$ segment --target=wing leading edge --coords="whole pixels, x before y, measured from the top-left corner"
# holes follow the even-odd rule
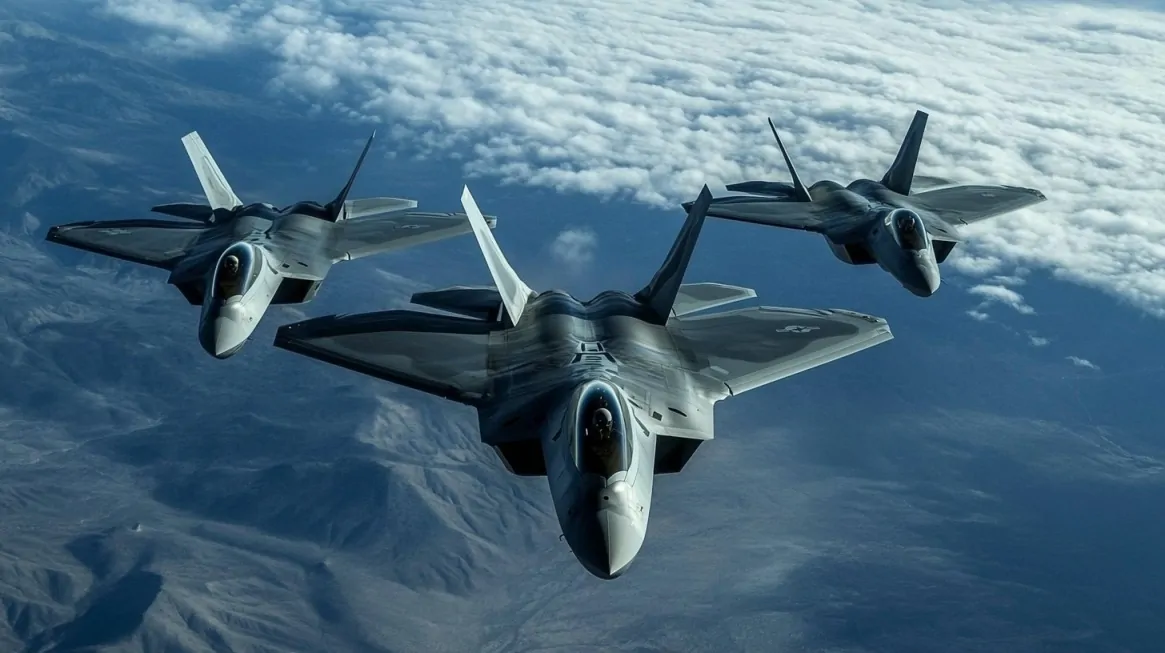
[[[925,191],[910,196],[909,202],[919,208],[927,211],[946,221],[953,223],[969,224],[1031,206],[1045,201],[1046,197],[1041,191],[1027,188],[1007,186],[976,186],[966,185]]]
[[[214,227],[205,225],[163,220],[135,219],[134,220],[88,221],[52,226],[46,235],[46,240],[78,249],[163,269],[170,270],[208,236]]]
[[[280,348],[357,372],[468,405],[477,405],[487,392],[489,383],[488,362],[489,339],[491,332],[499,327],[498,323],[406,310],[394,310],[367,314],[321,317],[283,326],[278,329],[274,344]]]
[[[822,310],[758,307],[700,316],[673,319],[668,325],[683,363],[689,371],[702,374],[723,382],[727,389],[726,396],[737,395],[798,373],[829,363],[892,339],[893,335],[885,319],[838,309]]]
[[[750,196],[729,196],[714,199],[707,212],[707,216],[736,221],[826,234],[852,227],[861,222],[862,218],[848,216],[827,203],[811,203],[779,198]],[[688,202],[682,205],[687,209],[694,203]]]
[[[331,249],[332,260],[352,260],[375,254],[401,249],[471,233],[472,229],[465,213],[445,213],[411,211],[388,213],[352,218],[338,222],[335,228],[336,236]],[[488,227],[493,228],[496,224],[496,218],[491,216],[487,218]]]

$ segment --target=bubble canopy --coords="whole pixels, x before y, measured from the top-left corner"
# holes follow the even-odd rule
[[[251,244],[239,242],[226,249],[220,257],[216,266],[212,282],[212,297],[219,300],[225,300],[232,297],[244,295],[254,284],[260,273],[260,255]]]
[[[606,478],[618,472],[629,470],[632,449],[630,434],[622,405],[616,392],[611,386],[602,382],[592,382],[583,389],[578,399],[575,419],[574,444],[575,459],[580,471],[585,474],[596,474]]]
[[[920,217],[912,211],[901,209],[891,212],[889,223],[899,245],[904,249],[915,251],[926,249],[928,240],[926,229]]]

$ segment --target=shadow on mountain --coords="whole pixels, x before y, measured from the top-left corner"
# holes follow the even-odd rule
[[[75,619],[52,630],[34,639],[26,649],[26,653],[61,653],[84,650],[116,643],[133,635],[141,625],[145,614],[160,593],[163,583],[162,576],[149,571],[135,570],[117,580],[99,594],[88,599],[89,607]],[[45,642],[53,642],[46,647]]]
[[[93,577],[93,587],[76,603],[76,617],[29,638],[24,653],[49,653],[90,650],[94,647],[112,645],[133,636],[142,625],[146,614],[161,592],[164,582],[160,574],[146,569],[154,558],[154,544],[147,538],[135,538],[133,530],[118,527],[76,538],[66,546],[70,553],[89,570]]]
[[[154,496],[158,501],[209,520],[252,527],[271,536],[309,542],[327,550],[370,555],[393,561],[392,576],[407,586],[463,594],[476,588],[482,577],[501,563],[503,552],[497,546],[502,534],[488,531],[488,524],[467,522],[467,509],[449,502],[441,494],[457,494],[453,487],[470,479],[404,465],[389,465],[367,459],[341,458],[333,462],[283,463],[257,470],[206,469],[187,473],[175,472],[158,476]]]

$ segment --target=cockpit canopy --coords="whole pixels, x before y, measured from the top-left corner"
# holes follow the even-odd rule
[[[926,249],[928,245],[928,235],[921,219],[916,213],[902,208],[891,213],[889,217],[892,231],[899,245],[904,249],[918,251]]]
[[[261,254],[249,243],[239,242],[226,249],[220,257],[216,266],[212,282],[212,298],[222,300],[245,294],[252,286],[260,274],[262,261],[260,260]]]
[[[585,474],[597,474],[606,478],[620,471],[629,471],[631,455],[631,439],[618,395],[609,385],[601,382],[593,382],[584,388],[578,400],[575,421],[575,459],[580,471]]]

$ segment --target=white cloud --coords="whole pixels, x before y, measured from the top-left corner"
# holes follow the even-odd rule
[[[1076,366],[1096,370],[1100,369],[1097,365],[1086,359],[1075,356],[1065,357]]]
[[[970,293],[978,295],[984,298],[984,305],[991,303],[1001,303],[1010,307],[1022,314],[1030,315],[1035,313],[1034,309],[1025,303],[1022,295],[1015,291],[1002,285],[980,284],[969,289]]]
[[[966,310],[966,314],[977,321],[984,321],[988,320],[990,316],[987,313],[972,309],[967,311]]]
[[[1043,205],[964,228],[971,241],[958,246],[951,265],[962,272],[987,274],[1006,264],[1048,269],[1060,278],[1093,286],[1165,316],[1165,219],[1157,208],[1165,202],[1165,76],[1165,14],[1105,4],[1094,7],[1063,3],[813,1],[781,6],[750,0],[616,2],[588,0],[559,4],[528,0],[482,3],[465,0],[395,3],[245,0],[218,11],[221,1],[107,0],[117,14],[188,45],[260,47],[279,59],[274,81],[325,106],[346,103],[343,115],[379,116],[400,127],[391,133],[436,147],[473,143],[468,171],[534,184],[630,198],[668,207],[693,197],[701,186],[758,178],[784,179],[783,167],[763,121],[770,114],[783,131],[800,172],[805,179],[875,177],[889,164],[915,107],[932,112],[919,172],[957,180],[1037,187],[1050,197]]]
[[[1029,335],[1029,341],[1033,346],[1038,347],[1042,347],[1048,345],[1050,342],[1050,339],[1034,335]]]
[[[560,232],[551,245],[551,251],[556,260],[564,264],[574,267],[585,265],[591,261],[597,244],[597,238],[594,232],[586,228],[570,228]]]

